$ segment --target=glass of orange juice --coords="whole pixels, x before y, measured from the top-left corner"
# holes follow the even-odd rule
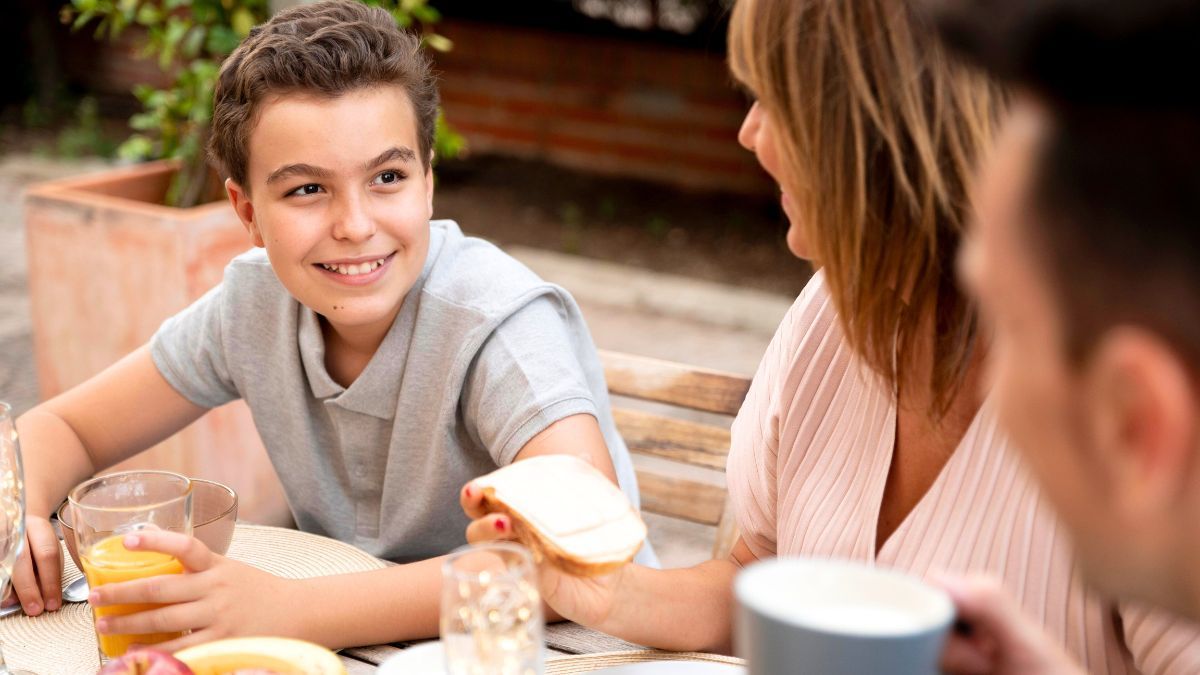
[[[79,485],[70,492],[69,500],[74,516],[74,529],[79,556],[90,588],[164,574],[179,574],[183,572],[182,564],[173,556],[151,551],[130,551],[123,544],[124,535],[144,529],[159,529],[192,535],[192,483],[187,477],[167,471],[129,471],[96,477]],[[123,655],[131,644],[148,645],[180,637],[183,633],[161,633],[137,635],[101,634],[97,632],[101,661]],[[105,616],[130,614],[161,606],[153,604],[128,604],[93,608],[94,621]]]

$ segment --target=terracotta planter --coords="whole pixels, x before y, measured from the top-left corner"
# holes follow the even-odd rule
[[[148,341],[162,321],[188,305],[221,280],[225,264],[250,246],[248,235],[225,200],[185,210],[160,205],[177,163],[157,162],[92,175],[48,182],[31,187],[25,200],[28,265],[36,365],[43,400],[78,384]],[[277,522],[286,514],[280,486],[245,405],[239,401],[213,410],[177,435],[122,464],[118,468],[163,468],[224,482],[239,492],[242,518],[259,522]],[[127,411],[131,419],[139,411]]]

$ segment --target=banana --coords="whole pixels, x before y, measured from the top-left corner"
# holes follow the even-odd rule
[[[346,671],[339,658],[332,652],[316,644],[294,639],[269,637],[225,639],[194,646],[177,652],[175,657],[186,664],[197,675],[222,675],[240,670],[259,669],[286,675],[346,675]]]

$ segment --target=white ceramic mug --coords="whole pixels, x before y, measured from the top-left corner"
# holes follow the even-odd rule
[[[886,673],[890,675],[933,675],[939,672],[938,663],[955,612],[948,594],[907,575],[855,562],[796,558],[771,560],[753,565],[739,575],[735,588],[739,605],[734,644],[739,655],[748,660],[750,675],[852,675]]]

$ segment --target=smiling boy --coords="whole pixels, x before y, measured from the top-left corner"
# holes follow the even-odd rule
[[[177,554],[189,574],[93,588],[93,605],[139,602],[167,603],[165,607],[100,621],[98,631],[135,634],[191,630],[191,634],[162,646],[169,649],[229,635],[271,634],[300,637],[331,646],[379,643],[436,634],[440,556],[462,543],[466,520],[457,506],[459,485],[500,465],[546,453],[572,453],[594,463],[638,502],[631,462],[613,423],[599,359],[574,301],[489,244],[466,237],[449,221],[432,221],[432,148],[438,101],[435,81],[417,38],[400,31],[385,11],[346,0],[297,7],[256,28],[222,68],[215,95],[210,155],[226,171],[228,196],[256,248],[231,262],[221,285],[162,326],[149,344],[84,384],[37,407],[18,420],[26,453],[30,545],[14,575],[15,587],[28,614],[59,607],[59,553],[47,516],[74,484],[172,434],[214,407],[238,398],[247,401],[300,529],[343,540],[402,565],[374,572],[301,581],[281,579],[210,552],[194,539],[168,533],[140,533],[125,544]]]

